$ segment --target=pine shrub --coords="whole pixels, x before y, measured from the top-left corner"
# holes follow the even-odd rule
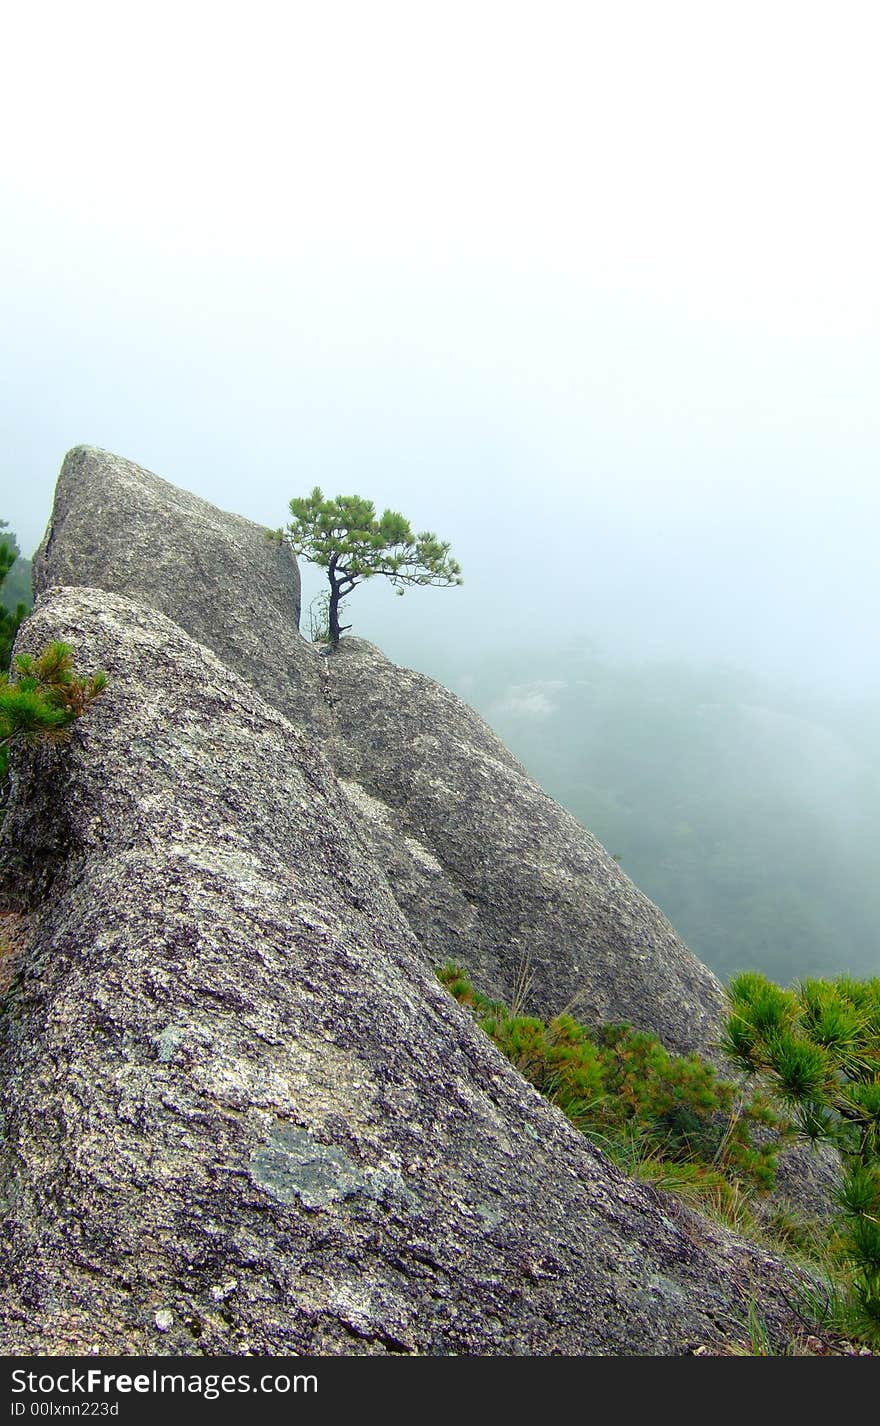
[[[880,978],[858,981],[846,976],[831,980],[807,979],[785,991],[754,972],[734,977],[728,992],[730,1005],[723,1048],[739,1068],[766,1085],[791,1114],[797,1132],[812,1143],[827,1141],[839,1151],[842,1168],[838,1193],[839,1217],[837,1231],[838,1253],[848,1267],[852,1314],[870,1340],[880,1344]]]
[[[450,963],[438,971],[439,979],[461,1003],[469,1006],[483,1029],[517,1069],[584,1133],[599,1140],[610,1156],[625,1167],[657,1180],[674,1164],[689,1196],[701,1196],[721,1211],[737,1202],[741,1184],[759,1192],[772,1188],[775,1178],[775,1159],[785,1124],[762,1091],[743,1095],[734,1084],[721,1079],[714,1068],[698,1056],[670,1055],[657,1037],[620,1023],[591,1030],[565,1013],[546,1022],[538,1018],[512,1014],[502,1003],[492,1002],[475,990],[460,967]],[[755,1124],[779,1131],[752,1137]]]
[[[103,691],[107,683],[107,675],[100,671],[90,677],[79,677],[74,673],[72,648],[63,642],[53,642],[37,657],[25,653],[15,657],[11,674],[0,673],[0,804],[5,800],[9,749],[16,742],[29,744],[62,742],[70,737],[71,726]]]

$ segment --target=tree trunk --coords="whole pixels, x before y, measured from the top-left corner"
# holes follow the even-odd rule
[[[339,620],[339,604],[340,600],[339,585],[331,578],[331,590],[329,604],[329,629],[331,646],[335,651],[338,647],[341,631]]]
[[[348,595],[357,583],[357,579],[343,569],[340,576],[337,572],[337,557],[333,555],[328,566],[328,575],[330,586],[330,596],[328,608],[328,622],[331,647],[333,651],[337,650],[342,632],[352,625],[341,626],[339,620],[339,612],[342,599]]]

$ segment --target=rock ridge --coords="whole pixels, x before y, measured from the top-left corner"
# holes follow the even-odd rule
[[[5,894],[28,916],[3,1019],[0,1091],[5,1143],[0,1170],[5,1269],[0,1288],[0,1351],[9,1354],[481,1354],[658,1355],[719,1350],[746,1338],[750,1302],[758,1298],[772,1341],[782,1344],[798,1326],[790,1305],[800,1280],[790,1267],[646,1186],[629,1181],[520,1077],[438,983],[328,759],[313,736],[284,716],[208,648],[150,606],[103,588],[45,587],[18,645],[33,650],[58,637],[73,643],[82,668],[106,667],[111,684],[65,746],[19,753],[1,846]]]
[[[536,784],[478,715],[447,689],[423,675],[398,668],[364,640],[346,638],[329,660],[298,634],[299,580],[294,559],[266,538],[267,531],[181,491],[118,456],[89,447],[76,447],[62,463],[49,530],[35,558],[35,588],[41,592],[49,583],[91,585],[124,595],[167,615],[256,688],[282,714],[319,741],[343,783],[362,835],[383,870],[430,966],[460,960],[484,992],[509,1001],[526,990],[529,1011],[550,1016],[571,1005],[585,1019],[626,1020],[657,1033],[672,1050],[713,1052],[723,1000],[721,984],[681,941],[660,910],[643,895],[590,833]]]

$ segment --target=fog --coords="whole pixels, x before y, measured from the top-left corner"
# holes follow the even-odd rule
[[[106,447],[219,504],[273,527],[285,523],[288,501],[319,483],[328,494],[358,492],[448,539],[466,577],[462,589],[411,591],[399,601],[380,580],[354,593],[345,617],[392,655],[454,679],[495,648],[590,647],[610,659],[708,664],[785,686],[794,698],[867,706],[880,692],[877,559],[880,350],[880,201],[876,181],[876,13],[870,5],[741,4],[729,11],[699,4],[377,4],[154,6],[139,20],[115,4],[22,8],[6,22],[0,241],[3,491],[0,509],[28,554],[42,537],[63,452],[78,442]],[[837,749],[815,782],[834,794]],[[303,571],[307,599],[321,587],[317,573]],[[494,689],[485,707],[523,695]]]

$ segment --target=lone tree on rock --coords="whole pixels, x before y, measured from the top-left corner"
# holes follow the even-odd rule
[[[387,509],[378,519],[372,502],[354,494],[326,500],[317,485],[307,497],[290,500],[293,521],[278,535],[286,540],[295,554],[326,569],[330,586],[328,609],[329,640],[335,650],[345,626],[339,624],[340,602],[359,584],[377,575],[386,576],[402,596],[406,585],[457,586],[463,583],[459,564],[449,556],[450,546],[428,531],[415,535],[404,515]]]

